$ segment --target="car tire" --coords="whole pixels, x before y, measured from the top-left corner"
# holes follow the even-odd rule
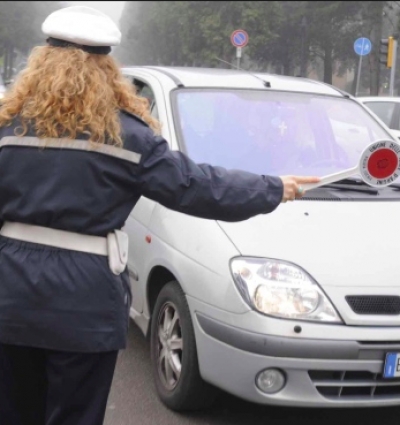
[[[152,368],[157,392],[160,399],[167,407],[175,411],[184,411],[204,409],[211,406],[217,396],[217,389],[204,381],[200,376],[195,337],[190,313],[186,298],[178,282],[172,280],[162,288],[156,302],[152,315],[150,340]]]

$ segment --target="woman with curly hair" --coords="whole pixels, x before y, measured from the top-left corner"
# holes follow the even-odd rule
[[[300,184],[319,180],[311,177],[270,177],[194,163],[182,153],[169,150],[168,144],[159,134],[159,124],[150,116],[147,101],[137,96],[132,86],[125,81],[114,59],[109,54],[112,46],[120,43],[120,32],[111,19],[92,8],[70,7],[52,13],[43,23],[42,30],[48,36],[47,45],[34,48],[26,67],[5,97],[0,112],[0,295],[0,425],[100,425],[103,421],[118,352],[126,343],[131,297],[127,268],[127,236],[119,230],[140,197],[144,196],[174,210],[203,218],[236,221],[271,212],[281,203],[302,196]]]

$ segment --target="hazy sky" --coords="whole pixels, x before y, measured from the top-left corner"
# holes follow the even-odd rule
[[[101,11],[109,16],[118,24],[125,1],[68,1],[67,3],[72,6],[73,5],[82,5],[92,7]]]

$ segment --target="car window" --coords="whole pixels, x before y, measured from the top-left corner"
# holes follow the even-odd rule
[[[148,85],[144,85],[138,90],[138,94],[141,96],[146,98],[149,102],[150,106],[152,106],[153,102],[155,102],[154,94],[152,90]]]
[[[376,139],[382,139],[392,137],[358,103],[350,99],[309,94],[258,90],[185,89],[174,91],[173,107],[179,140],[183,150],[197,162],[204,162],[229,168],[237,168],[261,174],[293,174],[324,175],[352,167],[358,163],[361,151]]]
[[[148,85],[144,85],[140,92],[140,96],[145,97],[149,102],[150,107],[152,116],[158,120],[159,119],[157,103],[156,104],[154,93],[150,86]]]
[[[388,127],[391,127],[393,116],[395,109],[396,104],[397,103],[388,101],[386,102],[369,102],[367,101],[363,103],[374,112]]]
[[[156,104],[154,92],[150,86],[150,85],[138,78],[134,77],[128,77],[132,83],[133,84],[135,85],[137,92],[138,95],[147,99],[149,103],[149,106],[151,111],[151,115],[158,120],[158,111],[157,104]]]

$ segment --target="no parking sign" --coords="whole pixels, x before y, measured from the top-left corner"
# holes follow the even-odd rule
[[[236,47],[240,48],[244,47],[248,44],[249,38],[248,34],[245,30],[239,29],[234,31],[233,31],[231,35],[231,43]]]
[[[236,29],[238,30],[233,31],[230,38],[232,45],[236,47],[236,56],[238,63],[238,67],[239,69],[241,54],[241,49],[247,45],[249,40],[249,38],[248,34],[245,30],[241,29]]]

